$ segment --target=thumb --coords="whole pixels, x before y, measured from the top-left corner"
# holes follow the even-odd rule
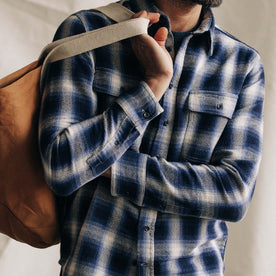
[[[154,38],[158,44],[162,47],[165,47],[166,39],[167,41],[168,31],[166,27],[161,27],[161,29],[160,27],[154,36]]]

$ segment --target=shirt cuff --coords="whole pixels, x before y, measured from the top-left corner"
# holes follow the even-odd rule
[[[118,98],[117,102],[121,107],[133,123],[141,135],[149,122],[163,112],[163,109],[157,100],[153,93],[149,87],[146,83],[142,81],[138,89],[134,91],[124,93]]]

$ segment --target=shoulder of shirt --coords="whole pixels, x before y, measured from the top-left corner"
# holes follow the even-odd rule
[[[69,35],[73,35],[78,34],[84,32],[90,31],[104,27],[113,23],[112,20],[102,13],[101,12],[94,9],[89,9],[91,10],[81,10],[74,13],[73,13],[64,19],[59,26],[56,32],[53,40],[56,41],[55,40],[63,38]],[[72,32],[69,31],[71,28]]]
[[[97,25],[99,24],[102,25],[103,28],[103,26],[111,24],[113,21],[100,11],[94,9],[91,9],[87,10],[81,10],[73,14],[72,15],[72,16],[76,16],[85,26],[90,25],[90,27],[102,27]],[[96,26],[94,26],[95,24],[96,22]]]
[[[236,37],[231,34],[219,26],[217,24],[215,27],[215,33],[216,31],[218,35],[223,37],[221,38],[224,40],[226,40],[224,44],[227,48],[227,41],[228,39],[228,42],[232,42],[231,44],[233,43],[238,47],[241,49],[246,50],[252,54],[254,56],[260,57],[260,55],[258,51],[257,50],[246,43],[240,40]]]

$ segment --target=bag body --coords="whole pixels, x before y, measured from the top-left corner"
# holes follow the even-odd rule
[[[116,22],[121,22],[103,28],[56,41],[48,45],[43,49],[39,59],[0,80],[0,232],[18,241],[26,243],[34,247],[43,248],[57,244],[59,240],[58,221],[55,203],[55,197],[44,179],[38,144],[38,121],[40,105],[40,92],[41,76],[45,71],[48,64],[69,57],[134,36],[147,33],[148,20],[143,18],[130,19],[133,13],[116,2],[96,9],[105,14]]]
[[[40,101],[39,85],[41,68],[36,61],[1,80],[0,81],[0,193],[0,232],[6,234],[12,238],[39,248],[44,248],[50,246],[59,242],[58,227],[54,195],[45,182],[39,154],[37,137],[38,135],[38,117]]]

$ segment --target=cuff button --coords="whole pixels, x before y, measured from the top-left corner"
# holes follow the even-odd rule
[[[148,119],[150,117],[150,113],[146,112],[144,112],[143,115],[144,118]]]

